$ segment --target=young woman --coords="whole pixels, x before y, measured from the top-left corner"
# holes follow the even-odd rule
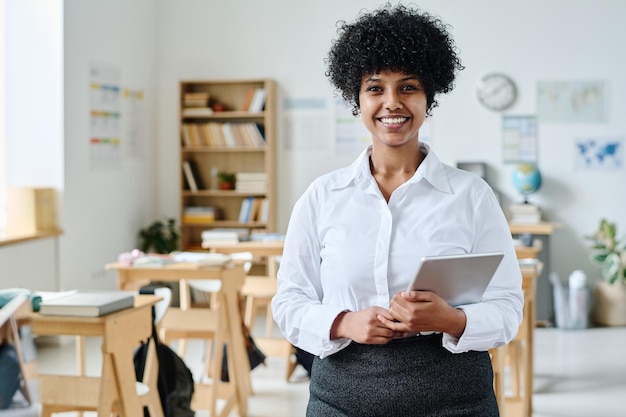
[[[428,146],[419,142],[419,128],[436,105],[436,94],[449,92],[461,65],[454,43],[441,20],[413,7],[388,5],[360,16],[354,23],[340,23],[338,38],[329,51],[327,76],[371,133],[372,143],[351,165],[317,178],[295,204],[286,235],[284,252],[278,274],[278,291],[272,302],[274,316],[287,340],[314,355],[310,386],[308,417],[355,416],[498,416],[488,349],[508,343],[516,334],[522,318],[523,301],[520,272],[507,222],[490,187],[477,176],[442,163]],[[406,290],[423,256],[500,251],[506,254],[480,303],[453,307],[432,292]]]

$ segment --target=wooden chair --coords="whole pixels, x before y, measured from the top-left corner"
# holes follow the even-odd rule
[[[233,291],[235,288],[224,288],[228,283],[231,287],[237,285],[229,281],[195,280],[180,280],[181,308],[169,308],[159,327],[159,335],[163,343],[169,344],[173,341],[179,341],[179,355],[184,358],[185,350],[185,344],[180,342],[191,339],[203,340],[206,345],[205,351],[204,370],[196,382],[192,405],[192,409],[208,409],[211,416],[226,416],[235,404],[236,394],[235,384],[243,384],[247,393],[252,393],[250,374],[242,381],[237,379],[236,373],[230,371],[236,368],[233,363],[235,356],[231,342],[231,330],[228,325],[225,296],[224,291]],[[191,285],[197,290],[211,291],[211,303],[210,307],[191,308],[189,304],[189,289]],[[229,381],[221,381],[221,374],[224,351],[223,345],[226,347],[229,373]],[[220,398],[226,398],[226,404],[218,411],[217,403]],[[236,288],[241,289],[243,278]]]

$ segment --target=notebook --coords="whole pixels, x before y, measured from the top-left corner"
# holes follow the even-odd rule
[[[490,252],[486,253],[479,253],[455,255],[431,256],[424,257],[413,280],[407,290],[421,290],[432,291],[453,306],[476,303],[480,301],[488,285],[501,262],[504,255],[502,252]]]
[[[134,306],[135,293],[131,291],[78,291],[67,295],[47,300],[42,300],[39,313],[42,315],[58,315],[88,317],[96,317]]]

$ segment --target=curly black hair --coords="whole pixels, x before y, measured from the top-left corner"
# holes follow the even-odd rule
[[[354,23],[339,21],[337,25],[338,39],[334,40],[325,62],[329,66],[325,73],[347,104],[352,106],[352,112],[356,117],[360,111],[359,94],[362,77],[367,74],[373,74],[385,70],[397,71],[417,76],[426,91],[428,114],[438,105],[434,95],[441,93],[447,93],[453,89],[456,73],[464,68],[459,59],[454,41],[447,31],[448,25],[444,24],[439,18],[419,10],[416,6],[392,5],[388,3],[370,13],[362,11]]]

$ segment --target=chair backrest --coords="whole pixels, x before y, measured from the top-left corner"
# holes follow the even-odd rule
[[[159,287],[154,289],[154,294],[162,298],[162,300],[155,304],[155,315],[154,320],[155,324],[158,324],[164,316],[171,303],[172,293],[171,289],[167,287]]]

